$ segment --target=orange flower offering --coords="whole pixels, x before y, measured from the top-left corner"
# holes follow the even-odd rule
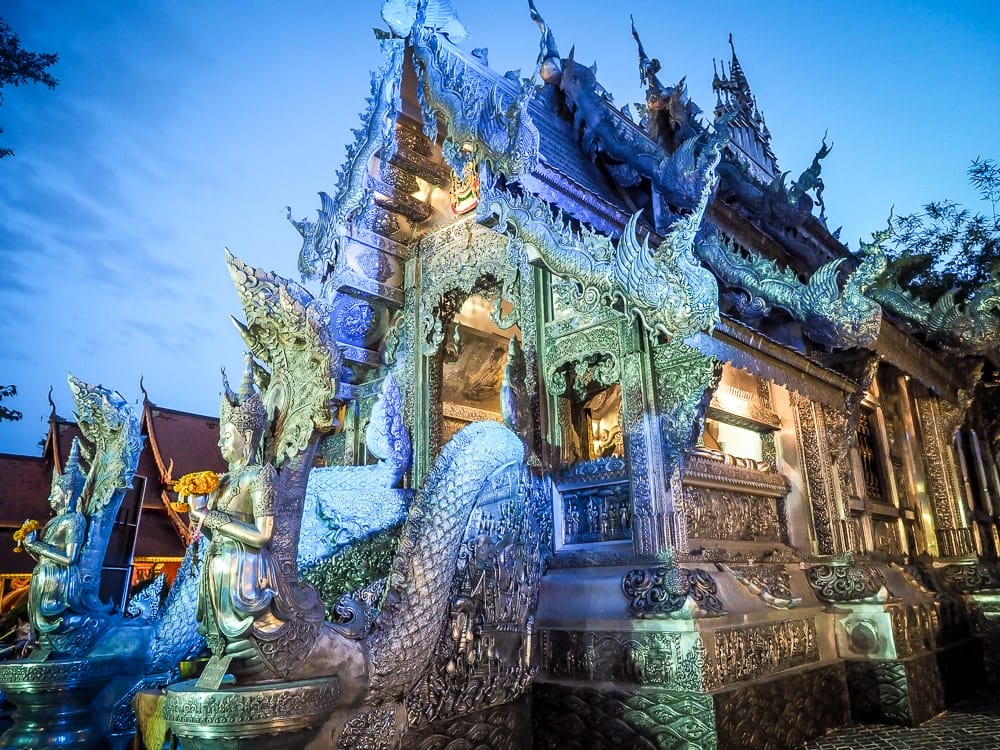
[[[24,541],[29,534],[42,528],[42,524],[33,519],[27,519],[18,530],[13,533],[13,538],[16,543],[14,550],[16,552],[21,552],[21,547]]]
[[[186,474],[174,482],[172,488],[179,496],[196,495],[205,495],[213,491],[219,485],[220,477],[215,471],[202,471]],[[170,503],[171,508],[177,513],[189,513],[189,505],[181,499]]]
[[[201,471],[187,474],[183,476],[174,483],[173,490],[179,495],[205,495],[213,491],[218,487],[220,479],[219,475],[215,472],[211,471]]]

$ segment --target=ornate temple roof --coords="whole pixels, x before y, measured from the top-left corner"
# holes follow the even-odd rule
[[[528,76],[489,69],[487,50],[462,51],[442,29],[457,27],[450,6],[433,6],[379,36],[386,62],[373,76],[369,105],[330,197],[326,195],[317,222],[293,222],[304,238],[300,263],[305,278],[322,277],[327,287],[362,297],[384,297],[394,310],[402,303],[381,278],[366,282],[339,251],[357,241],[387,255],[387,268],[406,256],[406,251],[374,245],[405,243],[447,226],[456,216],[438,190],[467,172],[483,184],[476,221],[493,227],[486,196],[545,204],[567,232],[581,232],[598,245],[620,238],[632,217],[637,240],[647,237],[656,254],[673,228],[692,215],[707,189],[708,205],[692,242],[698,264],[717,277],[722,311],[804,353],[868,347],[878,336],[882,306],[898,315],[909,300],[877,290],[885,255],[877,241],[852,253],[826,225],[821,163],[833,148],[824,136],[810,164],[797,174],[781,172],[771,144],[771,135],[730,35],[730,61],[714,64],[715,120],[707,123],[687,91],[685,78],[670,86],[659,79],[660,61],[647,52],[633,23],[640,75],[647,92],[636,116],[627,107],[619,108],[598,79],[596,67],[578,62],[575,48],[564,57],[557,48],[556,34],[530,2],[531,18],[541,31],[535,70]],[[367,367],[380,360],[376,345],[344,340],[346,358]],[[364,234],[386,238],[373,242],[359,237]],[[394,118],[397,131],[382,126]],[[399,181],[408,169],[411,184]],[[940,337],[954,337],[954,325]]]
[[[731,56],[728,72],[725,61],[721,61],[718,67],[713,59],[714,76],[712,85],[717,97],[715,115],[717,121],[728,114],[731,118],[729,125],[731,137],[730,148],[737,150],[745,164],[750,167],[752,174],[766,184],[779,175],[777,160],[771,148],[771,135],[736,53],[732,33],[729,37]]]

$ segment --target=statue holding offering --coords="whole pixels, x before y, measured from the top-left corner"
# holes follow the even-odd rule
[[[78,561],[79,554],[85,539],[87,525],[85,516],[77,508],[86,481],[79,462],[80,447],[78,440],[74,439],[64,471],[54,478],[49,498],[50,504],[57,515],[46,524],[38,540],[38,530],[27,531],[21,544],[38,562],[30,581],[28,611],[32,629],[37,633],[41,649],[53,651],[52,639],[74,630],[86,620],[89,608],[84,604]]]
[[[180,479],[177,490],[187,502],[197,534],[210,539],[200,581],[197,614],[198,627],[220,665],[222,675],[226,670],[258,682],[283,677],[267,657],[270,648],[300,629],[319,630],[323,620],[323,607],[312,591],[293,592],[272,556],[270,545],[275,533],[275,505],[277,474],[271,463],[261,463],[261,451],[266,419],[265,405],[253,382],[252,361],[248,361],[245,377],[238,393],[231,392],[227,381],[220,409],[220,452],[230,468],[206,494],[185,495],[185,478]]]

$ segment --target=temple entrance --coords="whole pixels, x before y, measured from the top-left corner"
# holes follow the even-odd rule
[[[619,383],[608,386],[586,390],[581,394],[573,394],[564,399],[568,419],[564,465],[611,457],[624,458],[624,451],[621,424],[621,389]]]
[[[479,295],[471,295],[465,301],[460,310],[455,316],[452,336],[442,346],[444,353],[441,388],[442,406],[441,444],[445,443],[466,424],[477,421],[502,421],[500,406],[500,392],[510,336],[520,337],[520,328],[516,325],[502,330],[495,322],[495,303]],[[512,311],[512,304],[501,300],[499,307],[500,316],[506,316]]]

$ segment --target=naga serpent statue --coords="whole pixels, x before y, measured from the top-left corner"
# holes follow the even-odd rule
[[[547,486],[524,466],[525,445],[510,429],[495,423],[475,423],[461,430],[441,451],[423,487],[414,494],[377,616],[370,623],[357,602],[331,608],[341,622],[325,621],[323,600],[299,574],[296,561],[307,477],[320,437],[334,426],[341,359],[329,332],[326,304],[295,283],[250,267],[230,255],[227,259],[248,320],[238,326],[255,358],[237,394],[226,388],[221,410],[219,446],[231,469],[210,494],[190,498],[192,519],[209,542],[199,587],[198,624],[214,655],[199,684],[170,689],[163,715],[185,743],[200,730],[190,723],[194,704],[299,686],[336,685],[311,707],[319,724],[335,714],[330,731],[348,748],[367,732],[365,719],[374,709],[399,711],[408,727],[518,696],[529,680],[530,618],[541,572],[540,539],[535,515]],[[482,589],[482,577],[504,570],[508,580],[503,590],[520,593],[501,607],[506,623],[485,645],[479,630],[473,632],[469,613],[483,607],[473,592]],[[445,701],[435,686],[479,661],[489,665],[501,653],[516,655],[511,669],[488,668],[502,681],[487,692],[466,692],[461,702]],[[409,447],[396,422],[376,410],[372,421],[395,434],[368,438],[386,459],[381,468],[370,467],[367,474],[387,474],[374,482],[384,488],[396,483]],[[399,391],[388,377],[379,403],[394,403]],[[323,472],[358,478],[359,467],[328,467]],[[529,572],[522,561],[508,570],[501,561],[536,560]],[[523,640],[497,647],[513,631]],[[204,720],[221,722],[218,711]]]
[[[134,475],[141,446],[138,421],[121,395],[98,386],[90,386],[70,375],[67,380],[77,406],[78,423],[84,436],[94,447],[86,473],[82,464],[80,440],[74,438],[63,472],[54,477],[49,503],[57,514],[40,533],[31,530],[24,538],[23,547],[38,561],[29,588],[29,618],[38,638],[42,659],[63,656],[80,657],[91,652],[102,635],[106,636],[113,619],[113,604],[100,601],[99,592],[103,560],[113,523]]]
[[[1000,273],[994,270],[984,284],[970,291],[960,300],[956,289],[947,290],[932,304],[903,289],[897,282],[898,269],[889,269],[866,293],[868,297],[945,347],[960,352],[987,353],[1000,343]]]
[[[0,683],[18,708],[14,725],[0,742],[5,746],[43,746],[69,735],[84,748],[98,737],[112,737],[123,743],[134,734],[135,717],[131,707],[132,697],[143,688],[164,686],[176,678],[177,663],[200,652],[203,641],[194,630],[193,608],[197,590],[197,571],[191,553],[185,558],[164,607],[158,606],[163,577],[121,608],[101,598],[102,569],[113,525],[133,480],[142,444],[138,419],[120,393],[86,383],[70,375],[67,380],[76,405],[77,423],[85,441],[75,438],[62,472],[55,475],[49,500],[56,515],[40,532],[26,525],[21,546],[38,561],[29,586],[28,616],[38,641],[38,649],[25,660],[0,665]],[[46,695],[54,696],[62,706],[43,700]],[[100,694],[96,712],[88,703]]]
[[[744,296],[740,303],[741,310],[750,314],[766,314],[773,307],[783,308],[804,325],[810,338],[829,349],[867,346],[877,338],[881,321],[881,308],[872,298],[871,290],[886,267],[886,255],[881,245],[885,235],[876,235],[871,243],[861,242],[855,268],[839,282],[847,258],[837,258],[817,268],[805,283],[790,269],[781,267],[774,261],[748,251],[741,251],[722,238],[718,233],[714,233],[695,245],[695,253],[717,275],[724,285],[740,290]]]

